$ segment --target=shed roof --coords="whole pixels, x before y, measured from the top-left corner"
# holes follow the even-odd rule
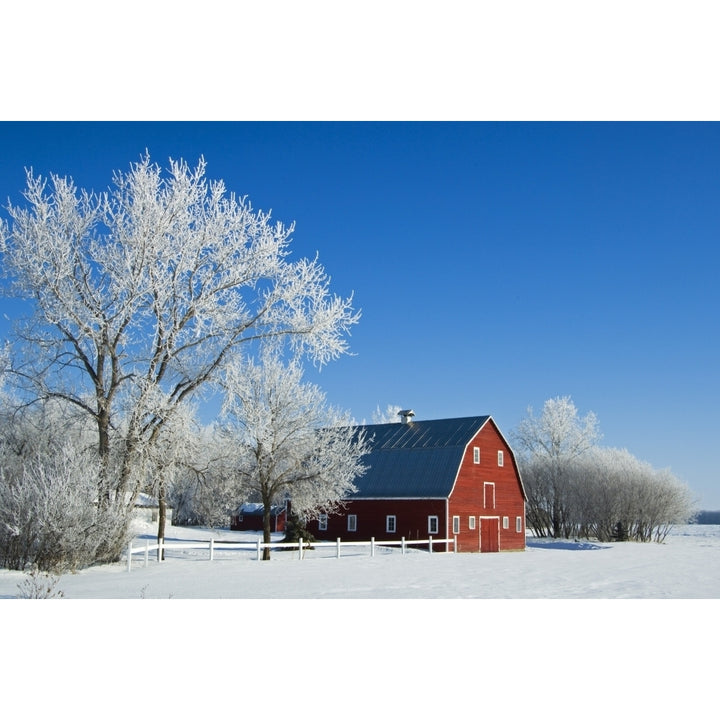
[[[367,467],[366,473],[354,481],[358,489],[349,498],[447,498],[452,489],[466,446],[491,417],[486,415],[473,417],[358,426],[358,430],[365,430],[368,438],[372,439],[371,450],[362,460]]]
[[[264,505],[261,503],[253,503],[245,502],[238,507],[236,511],[238,515],[258,516],[262,516],[264,512]],[[285,505],[273,505],[271,508],[271,516],[277,516],[285,512]]]

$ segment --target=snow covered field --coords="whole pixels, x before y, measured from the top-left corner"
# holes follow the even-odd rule
[[[134,556],[133,571],[128,574],[126,563],[88,569],[63,576],[57,586],[66,599],[261,599],[458,599],[463,598],[512,599],[536,598],[555,599],[593,598],[720,599],[720,525],[690,525],[673,529],[664,544],[565,542],[529,538],[525,553],[473,554],[432,553],[414,550],[403,556],[398,548],[377,548],[375,557],[371,557],[367,548],[343,549],[343,557],[336,559],[333,549],[307,551],[302,562],[295,551],[274,551],[270,562],[258,562],[254,551],[224,550],[217,544],[214,561],[209,562],[207,550],[168,551],[168,560],[159,564],[152,559],[146,568],[141,554]],[[205,539],[255,541],[257,534],[170,527],[167,531],[167,543],[180,540]],[[19,594],[18,585],[26,575],[0,569],[0,598],[13,598]],[[137,546],[154,536],[152,526],[138,526]]]
[[[423,718],[456,710],[470,715],[481,688],[488,688],[491,705],[512,719],[525,712],[544,717],[543,709],[565,712],[581,701],[583,718],[628,715],[634,708],[655,717],[708,712],[717,703],[715,659],[718,653],[720,596],[720,526],[693,525],[675,528],[663,544],[560,542],[529,539],[525,553],[455,554],[377,550],[374,559],[365,548],[338,559],[326,551],[309,551],[301,562],[295,552],[274,552],[271,562],[258,562],[253,551],[217,551],[211,563],[205,550],[169,552],[167,562],[145,565],[138,555],[129,574],[125,562],[63,576],[57,586],[66,599],[96,601],[68,603],[0,602],[5,639],[0,672],[6,687],[34,688],[39,667],[50,690],[64,698],[74,682],[86,687],[107,683],[118,709],[134,712],[137,700],[188,716],[227,712],[242,697],[242,710],[267,708],[268,698],[292,696],[299,717],[313,717],[339,693],[352,694],[349,717],[384,716],[385,701]],[[206,537],[237,540],[243,534],[192,528],[168,528],[168,541]],[[17,598],[24,573],[0,570],[0,598]],[[93,717],[97,707],[80,687],[74,701],[75,717]],[[138,526],[140,544],[153,530]],[[127,602],[141,599],[161,599],[160,603]]]

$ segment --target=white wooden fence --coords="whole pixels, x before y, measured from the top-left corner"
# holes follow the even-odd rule
[[[377,541],[373,538],[369,541],[356,541],[342,542],[340,538],[334,542],[319,542],[305,543],[302,539],[297,543],[288,543],[276,542],[266,543],[259,539],[255,542],[216,541],[212,538],[206,541],[190,541],[166,542],[162,541],[151,543],[147,539],[144,545],[136,546],[130,541],[127,548],[127,571],[131,572],[133,555],[140,554],[144,556],[144,564],[147,568],[151,551],[158,562],[163,561],[165,550],[178,550],[207,549],[208,559],[212,561],[217,550],[256,550],[257,560],[260,560],[264,548],[268,547],[272,550],[284,548],[297,549],[298,558],[302,560],[307,549],[320,548],[335,548],[335,556],[341,558],[341,547],[369,547],[371,557],[375,556],[376,546],[400,546],[404,555],[408,546],[417,545],[428,545],[429,552],[433,553],[433,545],[443,543],[448,551],[451,545],[453,552],[457,552],[456,538],[432,538],[413,540],[407,540],[403,537],[399,540],[387,540]]]

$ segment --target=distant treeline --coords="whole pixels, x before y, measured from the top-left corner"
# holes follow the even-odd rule
[[[692,523],[701,524],[720,524],[720,510],[716,511],[701,511],[693,518]]]

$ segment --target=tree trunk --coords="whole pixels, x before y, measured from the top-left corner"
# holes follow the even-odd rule
[[[271,505],[267,502],[265,502],[263,508],[263,542],[267,544],[271,543]],[[271,551],[269,547],[265,546],[263,550],[263,560],[270,560],[271,554],[270,556]]]
[[[100,462],[100,475],[98,479],[98,507],[105,509],[112,503],[112,492],[110,478],[110,415],[105,406],[101,406],[96,419],[98,434],[98,446]]]
[[[165,539],[166,511],[166,493],[164,480],[159,480],[158,493],[158,527],[157,536],[158,544]],[[165,559],[163,547],[161,560]]]

